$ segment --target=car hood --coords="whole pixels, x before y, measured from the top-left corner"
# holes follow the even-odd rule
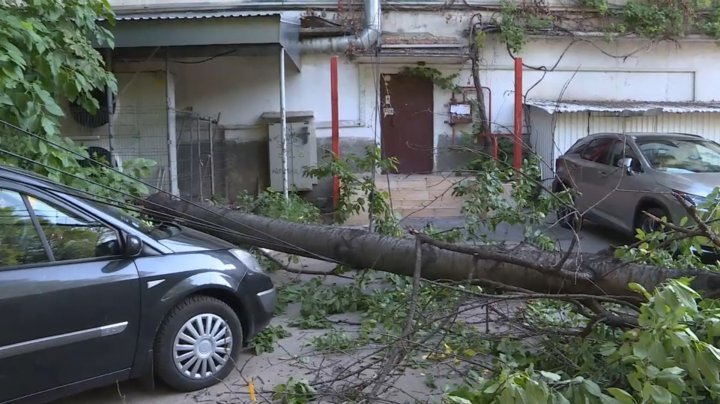
[[[658,183],[666,187],[686,193],[705,197],[713,191],[716,187],[720,187],[720,173],[688,173],[684,172],[680,173],[662,172],[658,179]]]
[[[162,229],[168,236],[156,240],[161,244],[176,253],[225,249],[234,248],[234,245],[211,235],[182,226],[174,225],[170,225]]]

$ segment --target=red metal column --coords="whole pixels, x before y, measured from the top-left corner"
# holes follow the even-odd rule
[[[521,169],[522,165],[522,151],[523,107],[523,102],[522,97],[523,93],[522,76],[522,58],[515,58],[515,82],[514,131],[514,149],[513,153],[514,157],[513,167],[517,170]]]
[[[331,126],[332,148],[333,158],[338,160],[340,156],[339,139],[339,117],[338,94],[338,56],[331,56],[331,70],[330,74],[331,86]],[[333,178],[333,206],[336,207],[339,200],[340,188],[339,178],[336,174]]]

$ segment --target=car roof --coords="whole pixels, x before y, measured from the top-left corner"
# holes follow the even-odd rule
[[[61,185],[30,171],[6,165],[0,165],[0,178],[24,183],[28,185],[42,187],[46,188],[51,187],[56,190],[60,190]]]
[[[650,137],[657,138],[689,139],[706,139],[701,136],[696,134],[685,133],[677,132],[623,132],[605,132],[603,133],[595,133],[588,136],[588,138],[591,138],[607,136],[616,136],[621,135],[630,136],[634,138]]]

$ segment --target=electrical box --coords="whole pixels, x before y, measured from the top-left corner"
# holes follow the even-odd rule
[[[468,124],[473,122],[472,110],[473,110],[471,102],[465,101],[459,102],[452,100],[450,104],[450,124]]]
[[[287,144],[288,190],[307,191],[311,190],[316,183],[318,179],[304,176],[305,167],[317,167],[317,142],[313,118],[299,116],[289,113],[286,126]],[[279,191],[283,188],[282,169],[281,123],[272,121],[269,125],[269,144],[270,182],[271,188]]]

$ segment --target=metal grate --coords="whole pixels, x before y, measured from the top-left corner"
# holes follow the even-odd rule
[[[112,118],[113,136],[111,148],[106,121],[88,125],[85,118],[80,124],[76,122],[65,129],[65,134],[79,144],[88,147],[98,147],[112,151],[116,161],[125,162],[134,158],[145,158],[157,163],[143,180],[155,187],[170,192],[170,177],[167,120],[167,108],[163,104],[158,106],[126,107],[117,108]],[[177,165],[178,169],[177,178],[181,196],[195,200],[202,200],[217,197],[216,186],[220,189],[218,178],[221,174],[222,159],[215,159],[222,137],[218,132],[217,119],[203,117],[191,111],[176,111]]]

